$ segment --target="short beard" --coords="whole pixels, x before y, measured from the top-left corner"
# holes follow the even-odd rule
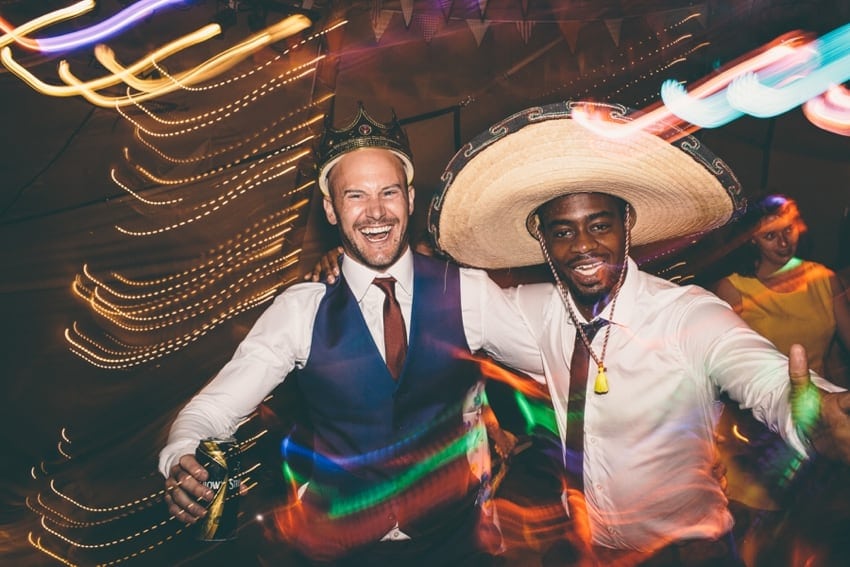
[[[559,275],[566,284],[570,294],[576,304],[590,308],[595,313],[600,312],[610,301],[616,291],[621,272],[625,269],[625,264],[620,264],[617,271],[610,288],[596,292],[585,292],[577,288],[566,274]]]

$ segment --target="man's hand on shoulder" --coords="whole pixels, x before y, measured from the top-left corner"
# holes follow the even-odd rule
[[[311,282],[321,282],[324,276],[325,282],[332,285],[340,274],[339,260],[344,252],[343,247],[339,246],[325,253],[316,264],[311,272],[304,275],[303,280]]]

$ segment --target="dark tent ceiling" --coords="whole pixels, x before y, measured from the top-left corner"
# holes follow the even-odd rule
[[[459,145],[496,121],[528,106],[568,99],[603,99],[642,109],[658,101],[660,84],[668,77],[691,84],[785,33],[800,29],[819,36],[850,21],[850,4],[839,1],[728,1],[435,0],[381,1],[186,0],[164,4],[116,36],[64,51],[45,54],[5,40],[9,57],[0,68],[2,113],[0,215],[3,273],[0,301],[4,323],[2,425],[4,446],[0,554],[16,565],[55,564],[51,553],[81,564],[128,561],[138,552],[156,564],[173,564],[202,552],[171,540],[178,527],[166,522],[160,502],[128,523],[110,519],[111,531],[100,532],[94,523],[78,531],[38,520],[48,505],[65,514],[79,514],[84,503],[93,518],[114,518],[160,488],[155,459],[173,415],[228,357],[261,309],[255,308],[306,270],[329,241],[311,193],[309,149],[324,113],[334,112],[338,123],[354,112],[358,101],[383,120],[394,110],[406,125],[417,161],[417,231],[443,168]],[[737,172],[749,196],[769,188],[796,197],[811,228],[812,258],[840,268],[850,264],[846,227],[850,202],[850,139],[817,128],[796,109],[771,119],[742,118],[698,135]],[[83,82],[105,77],[215,20],[221,23],[222,33],[146,65],[135,85],[171,85],[167,93],[145,99],[131,81],[60,97],[51,88],[73,85],[61,69]],[[135,4],[127,0],[106,0],[78,16],[31,34],[39,39],[86,29]],[[59,1],[0,0],[0,33],[71,4]],[[278,21],[290,16],[308,18],[306,29],[247,48],[226,66],[218,56]],[[200,78],[189,73],[206,62],[214,69]],[[154,524],[159,531],[136,533]]]

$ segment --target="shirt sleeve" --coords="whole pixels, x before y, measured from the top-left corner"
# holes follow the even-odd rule
[[[696,375],[708,375],[713,386],[726,393],[743,408],[752,410],[753,416],[782,437],[789,445],[802,454],[807,454],[806,444],[801,441],[791,415],[788,358],[777,350],[768,340],[754,331],[722,301],[713,297],[706,296],[693,301],[680,321],[679,337]],[[841,389],[812,372],[812,382],[827,391],[837,391]]]
[[[483,350],[499,362],[537,378],[543,376],[543,366],[540,348],[521,314],[516,299],[516,288],[501,289],[483,270],[461,269],[461,297],[464,329],[469,347],[474,352]]]
[[[293,369],[303,367],[309,354],[314,319],[325,289],[323,284],[306,283],[296,285],[281,293],[259,318],[237,349],[233,357],[219,372],[179,413],[171,427],[167,444],[160,453],[159,470],[166,478],[172,466],[182,455],[193,454],[200,440],[209,437],[226,438],[234,434],[241,420],[250,415],[269,393],[277,387]]]

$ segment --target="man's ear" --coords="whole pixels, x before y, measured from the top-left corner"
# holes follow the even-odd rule
[[[408,186],[409,213],[409,215],[412,215],[414,211],[415,193],[415,189],[412,184]]]
[[[326,196],[323,199],[323,205],[327,220],[332,225],[337,225],[338,221],[333,205],[331,201],[330,197]]]

